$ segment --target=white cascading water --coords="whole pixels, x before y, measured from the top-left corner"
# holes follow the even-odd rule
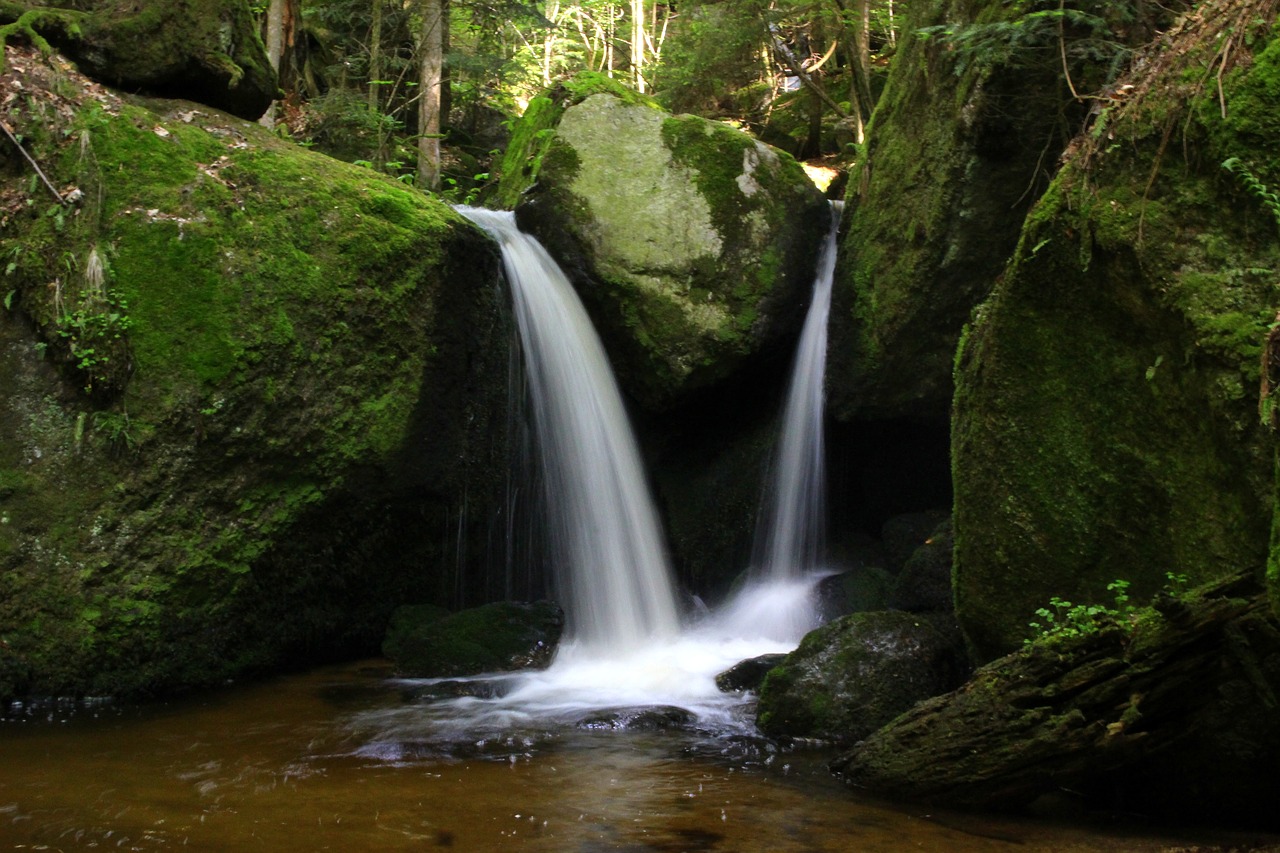
[[[833,202],[833,220],[819,260],[811,304],[800,337],[783,417],[780,440],[765,498],[766,506],[758,526],[755,565],[762,580],[779,581],[799,578],[819,568],[825,541],[824,381],[827,346],[827,329],[838,243],[837,239],[841,202]]]
[[[619,390],[601,344],[574,289],[558,265],[535,239],[518,231],[513,213],[463,207],[460,212],[491,234],[500,245],[513,294],[517,323],[523,346],[541,465],[545,482],[551,545],[571,640],[597,652],[630,650],[656,639],[675,636],[679,626],[674,591],[660,527]]]
[[[600,343],[577,296],[560,268],[535,239],[518,231],[511,213],[460,207],[460,212],[489,232],[500,245],[513,293],[528,377],[557,561],[570,576],[559,581],[569,594],[564,603],[571,630],[549,669],[475,678],[489,685],[485,698],[463,697],[362,714],[353,723],[367,738],[359,754],[398,761],[423,744],[529,744],[546,735],[548,727],[573,726],[600,710],[676,706],[692,713],[699,726],[726,733],[753,731],[745,711],[752,701],[747,694],[720,692],[714,677],[736,663],[759,655],[791,651],[815,622],[811,600],[815,575],[759,579],[746,585],[730,602],[681,629],[660,529],[621,399]],[[831,273],[824,255],[822,267],[829,294]]]

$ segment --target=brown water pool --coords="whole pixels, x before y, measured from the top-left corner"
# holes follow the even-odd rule
[[[369,661],[271,680],[180,703],[137,709],[102,708],[69,715],[45,708],[0,724],[0,850],[316,850],[605,851],[797,851],[1145,851],[1259,847],[1275,838],[1165,834],[1151,827],[1079,826],[977,817],[874,802],[843,789],[825,770],[823,753],[775,751],[733,733],[565,728],[431,740],[430,727],[405,736],[404,720],[424,708],[422,696],[387,678],[384,664]]]

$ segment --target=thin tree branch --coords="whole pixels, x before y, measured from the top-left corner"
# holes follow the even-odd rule
[[[60,204],[68,204],[62,195],[49,180],[37,163],[21,144],[7,123],[0,119],[0,128],[17,149],[31,166],[44,184],[54,196]]]

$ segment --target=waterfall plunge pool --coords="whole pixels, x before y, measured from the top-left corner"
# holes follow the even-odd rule
[[[363,851],[441,849],[562,853],[706,851],[741,853],[800,851],[1142,851],[1254,847],[1269,840],[1255,837],[1162,837],[1156,830],[1112,825],[1087,827],[959,814],[874,801],[843,788],[826,770],[828,751],[783,749],[758,737],[751,725],[750,695],[710,696],[687,671],[707,669],[711,655],[688,637],[650,654],[645,696],[600,693],[646,680],[612,678],[616,687],[600,686],[600,670],[570,662],[561,672],[473,679],[462,684],[394,679],[388,662],[378,660],[324,668],[162,705],[82,709],[67,717],[56,708],[34,707],[0,725],[0,849]],[[669,703],[632,714],[601,713],[599,707],[664,696]],[[675,660],[681,676],[660,675]]]

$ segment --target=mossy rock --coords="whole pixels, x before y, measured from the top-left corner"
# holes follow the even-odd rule
[[[197,101],[247,119],[259,118],[278,94],[277,76],[270,63],[247,0],[94,0],[77,3],[36,4],[6,0],[0,3],[0,22],[26,21],[36,31],[75,62],[82,72],[110,86]],[[47,5],[75,7],[50,10]]]
[[[78,206],[29,195],[29,177],[12,168],[0,174],[0,194],[27,203],[0,228],[0,249],[10,266],[0,318],[0,599],[0,694],[144,694],[214,683],[252,670],[377,649],[391,609],[405,599],[451,603],[456,589],[475,596],[454,574],[487,535],[481,523],[466,524],[463,506],[483,518],[499,495],[505,463],[506,381],[510,332],[493,244],[450,208],[398,183],[288,144],[256,125],[186,102],[128,102],[10,46],[10,70],[35,97],[15,107],[8,118],[57,187],[80,189]]]
[[[496,191],[485,202],[491,207],[510,210],[515,208],[521,196],[536,180],[556,127],[565,110],[593,94],[608,93],[629,103],[657,108],[654,101],[627,88],[612,78],[597,72],[584,72],[543,92],[529,102],[521,117],[515,123],[498,170],[499,179]]]
[[[1222,73],[1225,120],[1217,91],[1200,91],[1190,80],[1212,61],[1229,11],[1190,18],[1169,50],[1153,51],[1132,98],[1100,119],[1106,123],[1076,142],[1075,153],[1027,220],[1017,252],[958,350],[953,431],[957,615],[979,659],[989,659],[1019,646],[1036,611],[1055,596],[1077,603],[1108,602],[1107,583],[1127,579],[1135,597],[1151,596],[1171,572],[1201,583],[1243,566],[1260,570],[1267,558],[1273,499],[1272,438],[1258,419],[1259,353],[1280,300],[1277,216],[1220,167],[1229,156],[1245,157],[1261,183],[1280,187],[1280,137],[1257,132],[1249,110],[1280,99],[1280,44],[1269,21],[1254,22],[1235,64]]]
[[[855,569],[828,577],[819,582],[815,589],[818,609],[824,619],[832,620],[852,613],[890,609],[890,598],[894,585],[894,577],[886,570],[877,566],[861,566]]]
[[[769,672],[761,686],[756,721],[762,732],[775,737],[803,737],[850,743],[860,740],[918,702],[954,688],[963,679],[963,662],[955,641],[924,618],[901,612],[865,612],[845,616],[808,634],[783,663]]]
[[[833,762],[831,767],[853,787],[875,795],[957,807],[1009,810],[1029,806],[1045,795],[1068,793],[1082,807],[1169,817],[1185,822],[1280,827],[1273,805],[1275,763],[1280,759],[1280,720],[1275,711],[1280,682],[1280,625],[1251,573],[1234,576],[1190,593],[1162,597],[1122,621],[1103,617],[1082,630],[1046,636],[981,668],[959,690],[924,701]]]
[[[571,276],[601,334],[622,387],[650,411],[667,410],[697,391],[725,379],[765,352],[791,342],[801,322],[830,213],[828,204],[793,159],[730,127],[693,116],[674,117],[648,106],[609,94],[594,94],[563,112],[548,145],[534,186],[515,210],[522,227],[539,238]]]
[[[403,607],[395,613],[383,644],[383,652],[392,659],[399,674],[408,677],[453,677],[532,668],[545,668],[552,660],[564,626],[564,612],[553,602],[497,602],[451,614],[441,614],[437,608]]]
[[[951,612],[953,608],[953,595],[951,579],[953,564],[954,538],[951,520],[949,518],[937,527],[928,538],[908,559],[894,580],[890,601],[893,608],[914,612]]]
[[[910,4],[883,95],[879,98],[847,189],[841,257],[833,294],[828,382],[830,412],[840,420],[900,417],[946,419],[952,396],[952,364],[955,347],[974,307],[986,297],[1018,242],[1022,221],[1057,166],[1056,155],[1085,119],[1084,101],[1073,99],[1063,79],[1057,35],[1044,45],[1018,40],[1030,38],[1027,5],[966,0],[934,0]],[[1150,9],[1137,19],[1115,23],[1112,44],[1140,44],[1168,13]],[[1070,74],[1082,93],[1106,83],[1095,61],[1071,59]],[[954,39],[937,33],[938,27],[956,35]]]

